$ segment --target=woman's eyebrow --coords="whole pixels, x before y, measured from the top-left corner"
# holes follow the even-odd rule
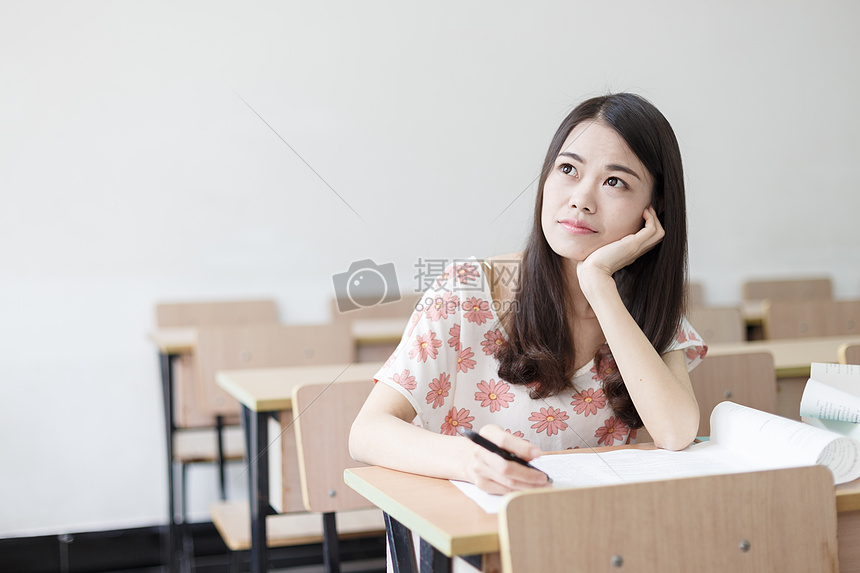
[[[610,171],[620,171],[631,175],[635,177],[640,180],[641,180],[640,176],[636,172],[629,168],[625,166],[617,164],[611,164],[606,166],[606,169]]]
[[[586,162],[583,158],[576,154],[571,152],[565,152],[567,151],[559,153],[558,157],[564,156],[569,157],[581,163],[585,164]]]
[[[608,171],[620,171],[632,175],[641,181],[641,177],[632,169],[623,165],[617,164],[608,164],[605,169]],[[583,164],[587,164],[587,161],[576,153],[566,151],[559,153],[558,157],[569,157]]]

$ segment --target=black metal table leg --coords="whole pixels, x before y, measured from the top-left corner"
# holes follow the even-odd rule
[[[386,535],[393,567],[394,573],[414,573],[417,571],[412,540],[411,532],[399,522],[391,517],[388,513],[383,513],[384,517],[386,529]]]
[[[336,524],[336,514],[333,512],[323,514],[323,546],[324,568],[327,573],[340,573],[339,541]]]
[[[266,450],[268,442],[267,412],[252,412],[247,406],[242,405],[243,419],[245,426],[246,440],[248,444],[249,476],[250,482],[249,486],[251,517],[251,558],[250,567],[251,573],[265,573],[268,569],[266,517],[271,511],[269,500],[269,479],[268,456]]]
[[[176,553],[179,548],[177,541],[177,526],[175,518],[175,492],[173,450],[174,429],[173,410],[173,355],[162,352],[159,355],[164,407],[166,438],[168,485],[168,517],[167,550],[167,564],[169,573],[176,573],[178,568]]]
[[[421,539],[419,546],[420,563],[419,568],[420,573],[450,573],[452,559],[442,553],[423,539]]]
[[[216,455],[218,468],[219,478],[220,497],[222,501],[226,501],[226,481],[225,470],[224,447],[224,420],[222,415],[216,415],[216,428],[217,450]]]

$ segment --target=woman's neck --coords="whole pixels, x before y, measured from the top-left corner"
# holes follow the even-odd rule
[[[568,310],[569,318],[573,323],[584,320],[594,320],[596,317],[590,304],[583,292],[581,288],[576,270],[576,261],[564,260],[563,267],[566,277],[568,304]]]

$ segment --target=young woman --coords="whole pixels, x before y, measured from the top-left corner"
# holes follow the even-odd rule
[[[436,282],[417,307],[397,349],[375,377],[378,382],[353,425],[349,446],[355,460],[425,475],[470,481],[491,494],[547,485],[544,473],[506,460],[457,435],[460,428],[470,428],[528,461],[547,451],[633,442],[643,424],[658,447],[677,450],[686,447],[695,437],[700,415],[687,372],[703,358],[707,348],[683,316],[686,267],[686,220],[683,175],[679,147],[669,123],[654,106],[639,96],[621,93],[587,100],[574,109],[559,127],[549,147],[539,183],[532,233],[523,253],[452,265]]]

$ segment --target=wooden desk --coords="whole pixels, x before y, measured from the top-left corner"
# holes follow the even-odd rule
[[[399,343],[408,320],[400,319],[365,319],[354,321],[351,326],[352,335],[357,346],[367,345]],[[160,352],[172,355],[189,354],[195,351],[197,344],[197,328],[191,327],[166,327],[156,329],[149,333],[149,338],[156,346]]]
[[[764,300],[752,300],[750,301],[743,301],[740,305],[741,316],[744,322],[747,326],[761,326],[764,312]]]
[[[382,365],[378,363],[353,363],[322,366],[222,371],[216,374],[216,383],[241,402],[243,427],[245,432],[249,463],[249,497],[251,521],[251,572],[264,573],[268,568],[267,549],[266,515],[273,513],[269,500],[269,468],[267,450],[269,442],[267,418],[275,412],[291,409],[293,387],[303,383],[334,383],[339,381],[370,380]]]
[[[191,327],[166,327],[156,329],[149,334],[149,338],[157,347],[161,353],[172,355],[188,354],[193,353],[197,345],[197,328]]]
[[[774,357],[774,362],[777,378],[809,377],[810,363],[815,362],[838,363],[838,350],[842,344],[854,342],[860,343],[860,336],[834,336],[810,338],[750,341],[738,343],[721,343],[709,345],[708,354],[713,355],[760,352],[764,351],[771,352]]]
[[[447,480],[405,473],[376,466],[345,470],[344,478],[346,483],[376,505],[392,518],[411,530],[434,549],[436,571],[449,567],[451,558],[459,556],[485,555],[486,570],[494,570],[498,563],[499,539],[498,515],[486,513]],[[836,495],[840,570],[844,573],[860,572],[860,480],[836,486]],[[641,444],[634,447],[646,449],[653,448],[653,444]],[[596,448],[598,452],[618,449],[614,448]]]

